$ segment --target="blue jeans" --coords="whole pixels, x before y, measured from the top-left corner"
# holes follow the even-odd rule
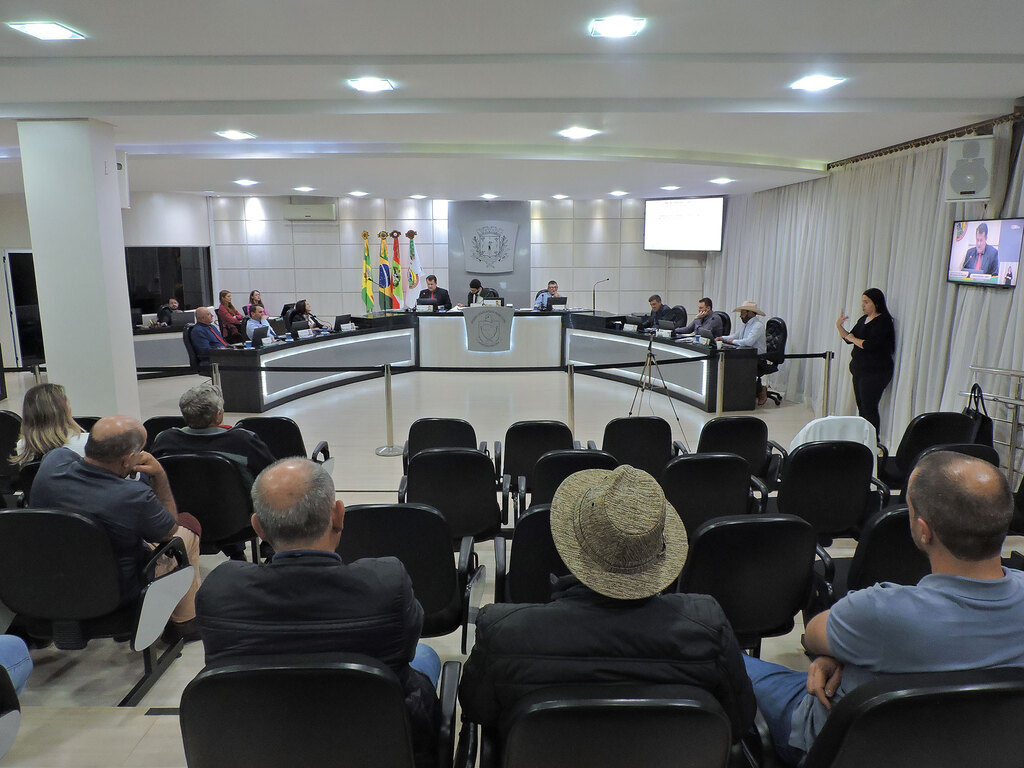
[[[794,710],[806,694],[807,673],[792,670],[782,666],[743,654],[743,659],[748,676],[751,680],[757,705],[769,728],[776,752],[787,765],[797,765],[806,753],[789,745]]]
[[[33,664],[26,644],[21,638],[14,635],[2,634],[0,638],[0,666],[6,669],[15,688],[16,692],[20,695],[33,668]]]
[[[429,646],[421,642],[417,645],[414,659],[410,662],[410,666],[426,675],[436,689],[439,680],[442,664],[437,652]]]

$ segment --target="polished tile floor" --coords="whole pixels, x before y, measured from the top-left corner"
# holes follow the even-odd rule
[[[4,766],[132,766],[138,768],[184,767],[185,762],[176,715],[151,712],[153,708],[177,707],[183,688],[203,666],[202,643],[190,644],[138,707],[122,710],[115,706],[141,671],[141,660],[124,645],[100,639],[81,652],[34,651],[35,669],[22,698],[23,724],[15,746],[4,761]],[[478,440],[502,439],[508,424],[521,419],[554,419],[569,421],[567,376],[562,373],[415,373],[394,377],[393,438],[387,434],[383,383],[377,379],[321,393],[277,408],[269,414],[289,416],[299,423],[309,447],[319,440],[327,440],[336,459],[334,474],[339,496],[348,504],[393,500],[402,472],[400,458],[379,458],[374,449],[392,442],[401,445],[412,421],[421,416],[466,417],[476,428]],[[575,437],[600,442],[605,422],[629,413],[636,391],[632,387],[586,376],[575,377]],[[663,396],[646,393],[635,413],[660,415],[673,425],[674,438],[694,448],[700,428],[710,416],[682,403],[672,404]],[[139,382],[143,416],[178,414],[177,399],[199,376]],[[804,405],[785,402],[779,408],[770,403],[756,412],[768,422],[771,437],[785,446],[814,414]],[[766,641],[761,656],[795,667],[807,665],[798,645],[800,625],[787,636]],[[21,396],[32,380],[9,375],[10,396],[1,407],[20,411]],[[461,659],[457,634],[429,641],[445,659]],[[224,557],[203,556],[201,569],[208,574]],[[481,560],[493,569],[493,549],[480,547]],[[839,540],[834,548],[838,554],[849,554],[851,542]],[[241,414],[228,414],[230,424]]]

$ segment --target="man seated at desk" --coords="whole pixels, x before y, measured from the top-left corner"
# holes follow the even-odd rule
[[[165,305],[161,306],[158,310],[157,317],[157,321],[158,325],[166,327],[172,325],[172,318],[173,314],[180,311],[178,302],[176,298],[172,296]]]
[[[543,311],[549,309],[549,303],[550,299],[559,297],[559,291],[557,282],[553,280],[548,282],[546,290],[540,291],[537,295],[534,304],[534,310]]]
[[[675,315],[674,311],[670,306],[664,305],[659,294],[655,294],[649,297],[649,302],[651,310],[650,314],[639,326],[640,330],[651,329],[658,330],[660,320],[675,320]]]
[[[766,352],[766,335],[764,322],[760,318],[766,315],[753,300],[748,300],[732,311],[739,312],[740,318],[744,324],[741,333],[736,333],[715,339],[745,348],[754,348],[759,356],[758,365],[758,378],[756,383],[757,399],[757,405],[763,405],[767,400],[767,389],[761,382],[760,376],[765,373],[766,363],[764,356]]]
[[[471,280],[469,287],[469,293],[467,299],[467,305],[475,304],[481,303],[485,299],[495,299],[499,298],[498,294],[494,289],[483,287],[479,279],[475,278]],[[462,307],[467,306],[461,303],[457,306]]]
[[[723,329],[721,318],[713,312],[712,299],[705,297],[699,300],[697,314],[691,322],[685,326],[674,331],[675,335],[695,334],[704,331],[710,332],[712,338],[716,338],[722,335]]]
[[[189,332],[190,337],[199,365],[201,369],[209,366],[209,353],[210,349],[228,348],[228,344],[213,326],[214,315],[209,307],[201,307],[196,310],[196,323]]]
[[[246,337],[250,340],[254,338],[254,332],[260,328],[268,328],[267,337],[276,339],[277,336],[267,319],[265,308],[261,305],[251,305],[250,314],[246,324]]]
[[[436,299],[438,308],[446,311],[451,309],[453,305],[447,290],[437,286],[437,276],[432,274],[426,277],[426,288],[420,291],[419,295],[419,299]]]

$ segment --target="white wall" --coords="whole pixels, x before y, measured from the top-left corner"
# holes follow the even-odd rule
[[[132,209],[122,209],[122,219],[125,247],[210,247],[210,231],[206,198],[196,195],[149,193],[132,193],[131,198]]]

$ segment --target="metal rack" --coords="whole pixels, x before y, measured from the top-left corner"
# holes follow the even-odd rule
[[[1003,440],[998,437],[1000,430],[994,429],[994,443],[999,446],[1006,446],[1007,450],[1006,464],[1009,481],[1014,488],[1024,472],[1021,461],[1024,456],[1024,440],[1022,436],[1024,425],[1022,418],[1024,414],[1024,370],[1002,369],[973,365],[969,368],[975,375],[982,374],[1007,380],[1006,394],[996,394],[985,391],[985,403],[995,403],[1005,406],[1008,412],[1008,418],[1003,418],[990,414],[994,424],[1009,424],[1007,440]],[[960,395],[969,396],[970,392],[961,392]]]

